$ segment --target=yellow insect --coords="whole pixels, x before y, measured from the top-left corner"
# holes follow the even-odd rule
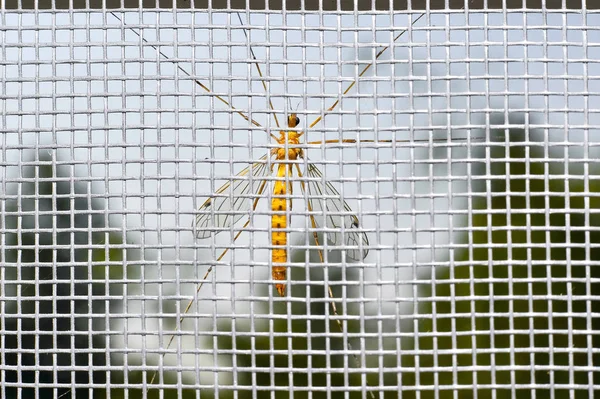
[[[306,181],[297,160],[305,157],[303,149],[299,147],[303,133],[295,131],[281,131],[280,136],[274,138],[280,146],[271,150],[270,156],[274,158],[272,162],[268,162],[268,156],[263,156],[259,162],[245,169],[236,176],[234,183],[227,183],[218,190],[213,198],[209,198],[199,209],[195,222],[196,236],[200,239],[209,237],[216,228],[227,230],[247,214],[250,209],[255,209],[260,199],[265,193],[268,181],[265,177],[271,175],[275,169],[276,174],[271,203],[272,278],[276,282],[276,288],[280,296],[284,296],[288,256],[286,247],[288,239],[287,229],[292,205],[293,179],[294,169],[300,179],[300,186],[308,199],[307,205],[311,226],[315,229],[314,238],[318,246],[319,240],[316,230],[326,227],[329,244],[333,246],[345,245],[349,260],[360,261],[366,257],[369,243],[366,233],[360,231],[358,218],[353,214],[348,204],[342,201],[338,192],[330,183],[323,183],[323,175],[315,165],[307,163]],[[288,128],[292,129],[297,127],[300,121],[295,113],[288,116]],[[347,139],[340,142],[355,143],[357,140]],[[325,142],[310,142],[306,144],[321,144]],[[319,220],[322,214],[324,222]]]
[[[307,199],[307,211],[315,242],[319,247],[319,238],[317,232],[325,227],[329,244],[333,247],[343,247],[349,260],[362,261],[368,254],[369,241],[366,233],[359,230],[359,221],[348,204],[341,200],[341,196],[332,184],[323,181],[323,173],[313,164],[307,163],[306,175],[302,173],[297,160],[305,157],[304,151],[299,146],[304,132],[281,130],[279,138],[271,133],[271,137],[281,146],[271,151],[272,162],[268,162],[269,155],[265,155],[256,163],[248,167],[235,176],[234,182],[228,182],[218,189],[213,197],[207,199],[199,209],[195,221],[196,238],[201,239],[209,238],[211,234],[229,230],[232,226],[257,207],[260,198],[265,195],[265,191],[268,181],[265,177],[270,176],[276,168],[276,175],[271,204],[272,279],[277,282],[275,286],[280,296],[285,296],[285,282],[287,278],[287,248],[289,217],[292,206],[293,174],[295,169],[300,181],[300,186]],[[389,143],[393,140],[366,140],[340,139],[307,142],[306,145],[325,145],[329,143]],[[255,126],[262,128],[260,124],[238,110],[222,97],[214,94],[208,87],[196,80],[198,85]],[[339,104],[339,98],[320,116],[311,123],[307,129],[311,129],[319,123],[326,114],[334,110]],[[297,114],[293,113],[287,117],[287,126],[291,129],[297,128],[300,122]],[[214,267],[210,266],[196,290],[197,294]],[[268,91],[260,66],[256,63],[263,87]],[[234,242],[250,223],[249,218],[235,236]],[[359,79],[372,67],[372,63],[365,66],[358,76]],[[356,84],[358,80],[354,80],[345,90],[342,95],[346,95]],[[377,53],[376,60],[390,47],[386,46]],[[230,249],[226,248],[216,260],[221,260]],[[403,30],[393,39],[395,43],[407,30]],[[274,118],[277,128],[281,128],[277,116],[274,112]],[[187,306],[184,314],[188,312],[193,304],[193,299]],[[422,14],[411,23],[414,24],[426,14]],[[319,248],[318,253],[323,262],[323,253]],[[332,302],[333,311],[337,315],[336,305]],[[330,287],[328,287],[330,298],[334,298]],[[270,109],[274,111],[273,104],[269,103]],[[252,57],[256,60],[254,53],[251,48]],[[322,216],[323,221],[318,220],[318,216]],[[172,336],[168,345],[174,340]],[[237,14],[242,24],[241,16]]]
[[[195,236],[199,239],[205,239],[222,231],[227,231],[257,206],[261,198],[265,198],[269,180],[274,181],[271,203],[272,278],[279,296],[285,296],[286,288],[288,255],[287,250],[289,220],[292,207],[291,197],[293,193],[294,171],[297,175],[307,203],[307,212],[320,258],[324,259],[317,232],[325,230],[329,245],[345,251],[347,260],[361,261],[368,255],[369,241],[365,232],[361,230],[359,220],[332,184],[325,181],[322,173],[314,164],[298,162],[306,157],[300,140],[306,131],[297,130],[301,119],[293,112],[287,118],[287,131],[282,129],[278,137],[271,134],[278,146],[236,175],[232,181],[225,184],[200,206],[194,221]],[[252,119],[199,81],[194,80],[201,88],[256,127],[262,128],[261,124]],[[308,142],[304,145],[321,145],[347,143],[389,143],[393,140],[366,140],[340,139]],[[334,110],[339,104],[340,98],[306,128],[311,129],[319,123],[326,114]],[[215,266],[211,264],[196,289],[197,294]],[[234,237],[234,243],[250,223],[248,218]],[[267,91],[266,82],[257,61],[256,65],[263,87]],[[342,95],[346,95],[357,83],[358,78],[346,88]],[[365,66],[357,77],[361,77],[372,67],[372,63]],[[192,299],[185,308],[184,315],[188,313],[196,300]],[[217,263],[229,252],[228,247],[217,257]],[[330,305],[335,315],[339,317],[335,303],[331,300]],[[379,58],[390,46],[386,46],[378,52],[375,59]],[[167,345],[167,351],[176,337],[172,334]],[[407,31],[404,30],[394,37],[394,43]],[[152,386],[157,375],[157,370],[149,381]],[[189,76],[187,71],[174,62],[178,69]],[[273,114],[276,126],[281,129],[277,116]],[[343,332],[342,322],[336,318],[339,329]],[[334,299],[331,288],[327,287],[330,298]],[[300,167],[301,163],[307,166],[304,174]],[[414,24],[426,14],[422,14],[412,22]],[[256,57],[251,49],[252,58],[256,61]],[[133,31],[144,41],[139,32]],[[273,105],[269,103],[270,109],[274,111]],[[373,392],[369,390],[370,396],[374,398]],[[179,320],[180,325],[183,321],[183,315]],[[275,172],[275,177],[268,178]],[[354,356],[357,365],[359,360]],[[169,60],[161,51],[162,56]]]

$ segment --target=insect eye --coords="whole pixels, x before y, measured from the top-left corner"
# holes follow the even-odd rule
[[[296,116],[295,120],[296,124],[296,126],[299,125],[300,122],[299,117]]]

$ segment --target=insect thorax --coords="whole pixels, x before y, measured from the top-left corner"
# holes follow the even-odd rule
[[[279,139],[277,140],[280,147],[276,149],[276,155],[277,159],[282,160],[286,159],[289,160],[295,160],[299,158],[303,157],[303,153],[302,149],[297,147],[300,143],[300,133],[293,131],[281,131]],[[285,154],[287,149],[287,155]]]

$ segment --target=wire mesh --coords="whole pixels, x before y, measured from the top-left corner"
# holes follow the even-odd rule
[[[99,12],[3,12],[1,27],[2,184],[1,221],[1,397],[8,397],[368,397],[593,397],[598,383],[597,235],[598,124],[600,16],[591,11],[539,10],[432,11],[427,13],[378,11],[360,13],[106,10]],[[277,182],[284,181],[288,243],[277,244],[274,220]],[[271,274],[274,249],[287,250],[285,296],[278,296]],[[300,144],[276,142],[281,131],[305,132]],[[296,162],[265,155],[280,149],[303,152]],[[288,162],[303,173],[276,177],[279,163]],[[287,128],[287,116],[298,114],[300,128]],[[195,223],[200,214],[208,214],[206,225]]]

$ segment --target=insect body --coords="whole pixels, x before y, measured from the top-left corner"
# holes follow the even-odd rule
[[[290,221],[289,212],[292,208],[292,201],[294,170],[300,179],[300,185],[307,198],[307,208],[311,226],[315,231],[313,235],[315,242],[319,243],[318,230],[325,226],[328,230],[328,242],[335,246],[344,244],[349,258],[356,261],[364,259],[368,252],[368,239],[365,233],[356,231],[359,226],[357,217],[351,214],[351,208],[340,199],[340,195],[330,183],[324,183],[322,173],[315,165],[308,163],[306,174],[308,181],[302,180],[304,175],[296,161],[304,158],[304,151],[298,147],[303,133],[294,131],[281,131],[280,136],[275,138],[280,147],[271,150],[272,164],[269,168],[266,155],[259,162],[237,174],[235,183],[227,183],[216,192],[217,197],[208,199],[200,208],[195,222],[198,238],[207,238],[216,227],[221,231],[238,221],[251,209],[255,209],[266,188],[265,176],[276,171],[271,204],[272,277],[279,295],[284,296],[288,255],[287,250],[288,234],[286,230]],[[295,113],[288,116],[288,128],[292,129],[298,127],[299,119]],[[355,143],[351,138],[340,142]],[[311,142],[308,144],[320,144],[323,142]],[[322,252],[318,252],[323,260]],[[218,258],[223,257],[227,250]],[[249,225],[249,219],[244,226]]]
[[[274,247],[272,250],[272,280],[281,282],[286,280],[286,266],[281,265],[287,263],[288,255],[285,247],[287,244],[287,233],[285,230],[289,224],[288,209],[288,202],[285,197],[286,192],[293,193],[293,186],[290,181],[293,173],[293,164],[286,162],[282,162],[277,165],[277,179],[274,186],[273,195],[271,206],[273,213],[271,218],[272,222],[272,243]],[[274,149],[273,152],[278,161],[290,160],[294,161],[303,156],[302,150],[298,148],[290,148],[286,151],[285,145],[299,145],[299,134],[293,131],[286,132],[281,132],[281,136],[278,141],[280,145],[284,145],[283,148]],[[295,114],[291,114],[288,119],[288,127],[293,128],[299,124],[299,119]],[[280,296],[285,296],[285,283],[276,283],[276,288]],[[292,203],[290,198],[289,204],[291,211]]]

